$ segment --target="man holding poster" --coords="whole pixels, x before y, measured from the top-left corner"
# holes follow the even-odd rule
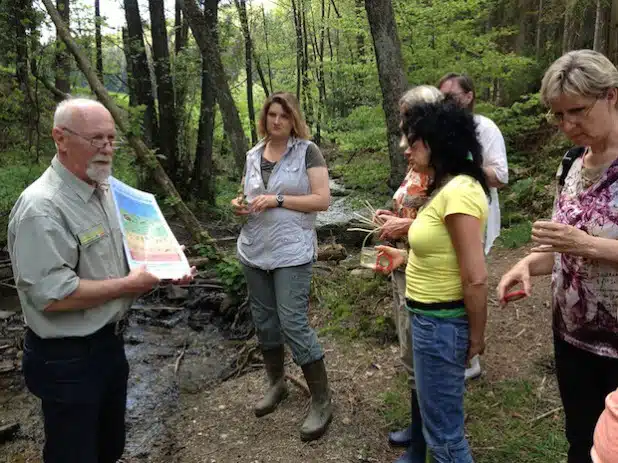
[[[10,215],[8,234],[8,245],[15,281],[27,327],[24,345],[23,370],[28,389],[42,400],[45,434],[44,463],[113,463],[122,456],[125,442],[125,411],[129,368],[124,349],[122,322],[134,299],[157,285],[160,279],[143,266],[129,270],[123,247],[123,238],[109,184],[115,143],[115,125],[111,115],[101,103],[85,99],[71,99],[61,102],[56,109],[52,134],[58,151],[49,168],[21,194]]]

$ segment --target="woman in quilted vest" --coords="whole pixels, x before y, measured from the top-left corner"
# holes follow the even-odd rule
[[[310,327],[308,319],[309,298],[313,263],[317,257],[317,244],[315,221],[317,212],[326,210],[330,203],[329,179],[326,163],[318,147],[309,140],[309,132],[295,97],[288,92],[277,92],[267,98],[261,111],[258,128],[262,140],[248,152],[242,182],[243,196],[232,200],[233,212],[247,218],[237,242],[237,253],[243,267],[248,289],[250,307],[265,365],[269,386],[263,398],[255,405],[254,412],[259,417],[272,413],[287,394],[284,369],[284,344],[289,345],[294,362],[301,367],[311,393],[311,406],[300,430],[302,441],[316,440],[324,434],[332,417],[331,394],[328,384],[323,352],[314,330]]]

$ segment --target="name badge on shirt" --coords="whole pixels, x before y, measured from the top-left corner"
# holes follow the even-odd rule
[[[85,246],[94,242],[102,238],[106,233],[103,225],[99,224],[83,232],[78,234],[78,238],[82,246]]]

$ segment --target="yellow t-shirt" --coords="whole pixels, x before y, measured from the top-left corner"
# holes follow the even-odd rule
[[[410,246],[409,258],[406,269],[406,297],[423,303],[446,302],[463,299],[463,291],[459,267],[456,254],[444,220],[446,216],[453,214],[464,214],[479,218],[482,223],[480,229],[479,240],[483,239],[484,230],[488,214],[488,202],[486,194],[478,181],[467,175],[458,175],[449,181],[421,210],[409,229],[408,237]]]

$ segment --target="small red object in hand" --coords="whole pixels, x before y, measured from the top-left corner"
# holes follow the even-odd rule
[[[526,294],[524,290],[518,290],[506,294],[503,299],[503,302],[511,302],[516,301],[525,297],[526,297]]]
[[[393,261],[392,257],[388,254],[384,252],[380,252],[377,257],[376,262],[376,270],[388,273],[393,270]]]

